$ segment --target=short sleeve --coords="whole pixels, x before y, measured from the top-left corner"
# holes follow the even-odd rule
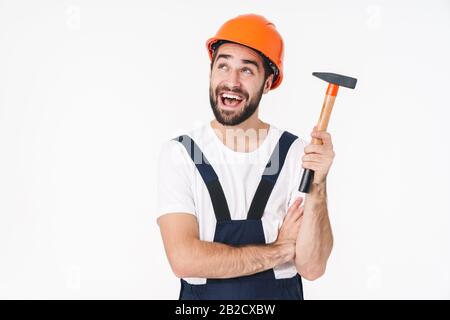
[[[171,140],[163,144],[160,153],[158,166],[157,197],[157,217],[167,213],[174,213],[178,212],[189,213],[195,215],[195,205],[193,193],[193,182],[195,166],[183,146],[176,141]]]
[[[303,139],[298,138],[295,142],[291,147],[292,157],[290,157],[291,164],[293,169],[292,168],[293,175],[291,180],[290,178],[290,184],[288,198],[288,209],[295,200],[299,197],[305,198],[305,193],[298,191],[300,184],[302,175],[303,175],[302,161],[302,157],[304,153],[304,147],[308,144]]]

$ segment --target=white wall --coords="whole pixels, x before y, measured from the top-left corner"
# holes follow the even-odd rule
[[[285,78],[281,87],[264,97],[261,108],[263,119],[306,138],[319,114],[326,84],[310,74],[315,70],[354,75],[359,80],[356,90],[340,89],[329,130],[333,136],[337,156],[329,177],[329,205],[336,244],[325,276],[314,282],[305,282],[305,297],[311,299],[450,298],[450,149],[449,145],[450,5],[450,1],[180,1],[4,1],[0,2],[0,298],[121,298],[145,299],[178,298],[179,283],[168,267],[155,218],[155,182],[158,151],[161,144],[178,132],[209,120],[208,81],[209,63],[204,43],[224,21],[241,13],[258,12],[273,21],[285,39]]]

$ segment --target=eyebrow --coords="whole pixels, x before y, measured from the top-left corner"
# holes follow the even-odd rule
[[[257,62],[253,60],[243,59],[241,59],[241,62],[245,64],[250,64],[254,65],[257,69],[259,72],[259,66]],[[226,54],[219,54],[216,60],[219,60],[220,58],[229,59],[233,57],[232,55]]]

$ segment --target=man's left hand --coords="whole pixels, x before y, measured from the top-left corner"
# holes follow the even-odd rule
[[[310,144],[305,147],[304,152],[305,153],[302,159],[302,167],[305,168],[310,169],[314,171],[314,183],[320,184],[325,182],[328,173],[333,161],[335,154],[333,148],[331,136],[328,132],[324,131],[318,131],[315,126],[311,135],[314,138],[320,139],[323,144],[319,145]]]

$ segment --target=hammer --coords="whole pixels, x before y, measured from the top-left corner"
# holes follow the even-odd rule
[[[321,112],[317,126],[318,131],[326,131],[331,114],[332,109],[340,86],[349,88],[354,89],[358,79],[350,77],[333,73],[312,72],[312,75],[317,77],[329,83],[326,93]],[[314,171],[310,169],[305,169],[303,173],[299,188],[299,191],[305,193],[309,193],[310,189],[314,176]],[[318,145],[322,144],[322,139],[312,138],[312,144]]]

